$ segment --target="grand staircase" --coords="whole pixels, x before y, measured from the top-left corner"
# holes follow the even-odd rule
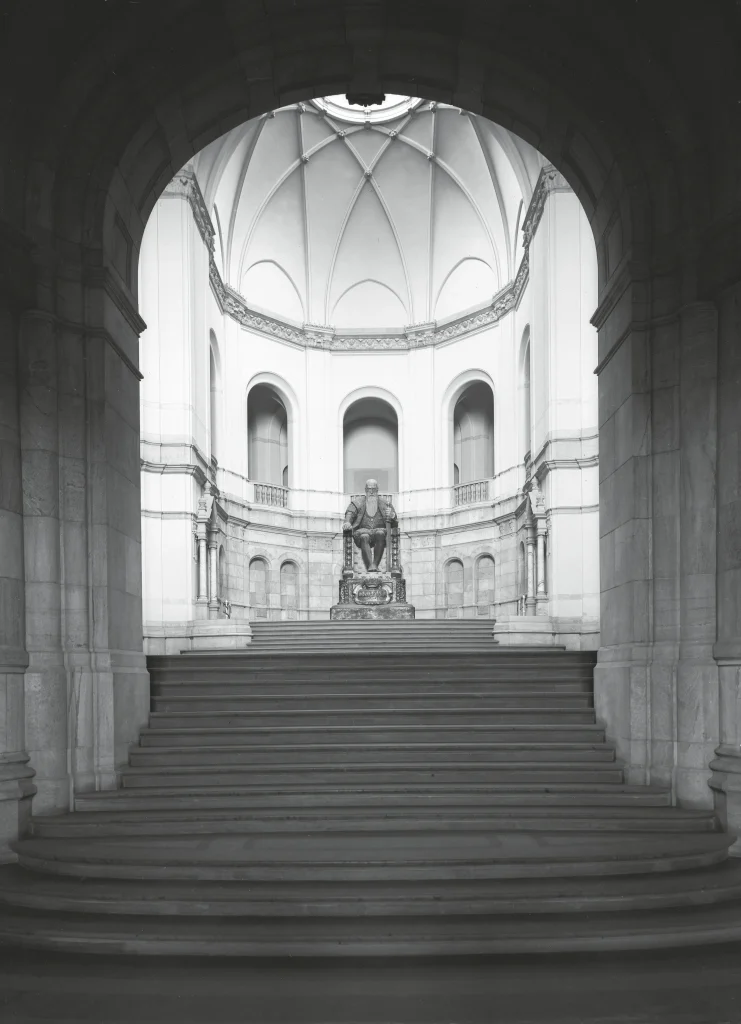
[[[77,795],[75,814],[33,818],[30,835],[17,844],[18,863],[0,869],[0,942],[47,948],[110,952],[310,956],[519,953],[673,946],[741,938],[741,864],[726,857],[730,841],[710,811],[679,810],[661,787],[629,785],[593,710],[593,654],[552,649],[497,647],[488,621],[447,620],[389,624],[267,623],[255,625],[253,645],[245,651],[150,658],[153,710],[117,791]]]

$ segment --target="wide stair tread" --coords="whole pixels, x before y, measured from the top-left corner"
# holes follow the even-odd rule
[[[410,624],[254,623],[250,650],[151,658],[152,712],[117,791],[76,794],[77,813],[33,818],[30,835],[16,844],[20,864],[0,869],[0,942],[83,950],[260,955],[501,953],[674,945],[741,935],[741,866],[726,857],[731,841],[712,812],[674,808],[666,787],[630,785],[595,715],[592,692],[595,652],[502,648],[491,637],[492,621],[417,621]]]

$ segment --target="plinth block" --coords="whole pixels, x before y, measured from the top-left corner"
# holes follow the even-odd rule
[[[368,570],[360,573],[356,572],[344,574],[339,584],[339,602],[330,609],[330,619],[334,621],[369,620],[407,620],[415,618],[414,606],[406,602],[406,583],[400,573]]]

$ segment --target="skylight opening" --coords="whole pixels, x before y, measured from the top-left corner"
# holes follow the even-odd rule
[[[313,101],[318,107],[334,118],[351,123],[380,123],[393,120],[405,115],[422,103],[420,99],[407,96],[387,94],[381,103],[365,106],[349,103],[346,95],[338,95],[318,98]]]

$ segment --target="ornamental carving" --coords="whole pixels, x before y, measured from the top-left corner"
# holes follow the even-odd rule
[[[524,247],[528,248],[540,222],[548,196],[550,192],[559,191],[570,191],[570,186],[556,168],[548,163],[541,171],[526,215],[522,227]]]
[[[402,332],[379,335],[345,335],[336,333],[333,327],[315,325],[293,326],[277,318],[252,311],[243,296],[224,282],[214,259],[215,231],[195,175],[189,168],[179,172],[165,190],[165,194],[182,196],[189,201],[196,225],[209,252],[209,274],[211,285],[223,311],[247,329],[303,347],[342,351],[363,351],[374,350],[401,351],[435,346],[493,326],[517,307],[529,277],[529,257],[528,248],[540,222],[548,195],[555,191],[571,191],[567,182],[554,167],[548,165],[541,170],[522,228],[525,251],[514,280],[497,293],[488,307],[439,327],[434,323],[409,326]]]
[[[367,577],[362,582],[352,583],[350,586],[353,603],[363,605],[381,605],[390,604],[393,599],[393,583],[379,580],[373,580]]]

